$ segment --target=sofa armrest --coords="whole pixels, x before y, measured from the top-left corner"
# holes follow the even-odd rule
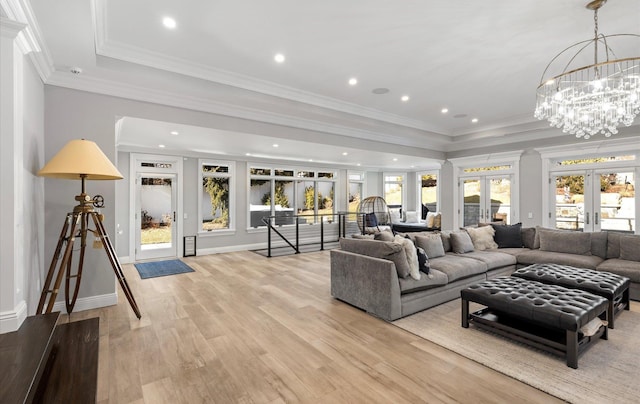
[[[401,317],[401,306],[399,281],[394,263],[388,260],[371,257],[340,250],[331,250],[331,295],[337,298],[388,321],[392,321]]]

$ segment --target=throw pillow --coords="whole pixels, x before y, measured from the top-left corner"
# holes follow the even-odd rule
[[[391,223],[400,223],[401,221],[401,216],[399,212],[397,211],[391,211],[390,213],[390,217]]]
[[[537,231],[540,235],[540,251],[547,251],[582,255],[591,255],[591,237],[590,233],[570,231],[563,231],[544,229],[538,229]]]
[[[418,221],[417,212],[413,211],[407,211],[405,214],[405,223],[418,223]]]
[[[425,252],[428,258],[431,259],[443,256],[445,255],[445,252],[441,237],[439,234],[437,234],[426,236],[415,236],[416,246],[422,248]]]
[[[416,280],[420,280],[419,266],[416,248],[413,243],[410,239],[399,236],[395,236],[394,242],[401,244],[404,250],[409,268],[409,274],[412,278]]]
[[[428,257],[424,249],[420,247],[416,247],[417,251],[418,262],[420,271],[426,274],[430,274],[430,265]]]
[[[449,252],[451,251],[451,247],[450,238],[451,231],[442,231],[439,233],[442,239],[442,241],[443,247],[445,252]]]
[[[496,232],[492,226],[483,226],[485,227],[471,228],[465,228],[471,239],[474,249],[482,251],[488,249],[493,249],[499,247],[494,240],[494,235]]]
[[[435,212],[428,212],[425,220],[428,228],[433,228],[434,226],[434,222],[436,214]]]
[[[421,209],[421,219],[424,220],[425,220],[429,211],[428,207],[424,204],[422,204]]]
[[[433,228],[440,229],[441,227],[441,213],[437,213],[434,218],[433,223]]]
[[[619,258],[622,260],[635,261],[640,262],[640,237],[636,236],[620,236],[620,253]]]
[[[522,223],[518,223],[513,225],[496,225],[492,224],[493,229],[495,230],[495,234],[494,239],[497,244],[498,248],[519,248],[523,247],[522,232]]]
[[[377,217],[376,217],[375,213],[368,213],[366,214],[365,215],[365,226],[368,227],[377,227],[378,225]]]
[[[460,254],[474,251],[474,247],[471,239],[469,235],[466,231],[455,231],[450,234],[451,249],[455,253]]]
[[[374,234],[374,239],[380,241],[395,241],[394,238],[394,234],[390,231],[389,231],[383,230],[385,231],[381,231]]]

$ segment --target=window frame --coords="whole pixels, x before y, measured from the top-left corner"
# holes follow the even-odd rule
[[[421,211],[422,203],[422,175],[435,175],[437,184],[436,187],[436,210],[434,213],[440,212],[441,189],[441,185],[440,181],[441,177],[441,170],[437,169],[438,170],[430,170],[420,171],[415,173],[416,177],[416,209]]]
[[[390,172],[383,172],[382,181],[382,193],[388,206],[390,206],[389,202],[386,199],[386,184],[400,184],[402,188],[401,193],[401,202],[400,211],[405,212],[407,208],[407,180],[408,172],[403,172],[392,171]],[[388,181],[385,179],[389,176],[402,177],[402,181]]]

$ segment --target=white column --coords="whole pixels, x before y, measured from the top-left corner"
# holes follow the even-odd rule
[[[23,159],[23,48],[19,43],[22,39],[19,35],[26,25],[0,17],[0,195],[0,333],[12,332],[18,329],[28,314],[25,300],[24,281],[25,265],[22,243],[24,230],[23,177],[22,171]]]

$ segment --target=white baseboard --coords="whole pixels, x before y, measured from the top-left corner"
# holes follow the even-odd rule
[[[74,312],[87,310],[117,305],[118,301],[117,293],[114,293],[102,295],[80,298],[77,299],[74,308]],[[59,311],[62,313],[66,313],[66,305],[64,300],[62,301],[57,301],[53,307],[53,311]]]
[[[123,257],[118,257],[118,261],[119,260],[121,264],[126,264],[133,263],[133,262],[129,256],[121,256]]]
[[[26,318],[27,316],[27,306],[25,301],[22,301],[11,311],[0,312],[0,334],[11,332],[18,330]]]

